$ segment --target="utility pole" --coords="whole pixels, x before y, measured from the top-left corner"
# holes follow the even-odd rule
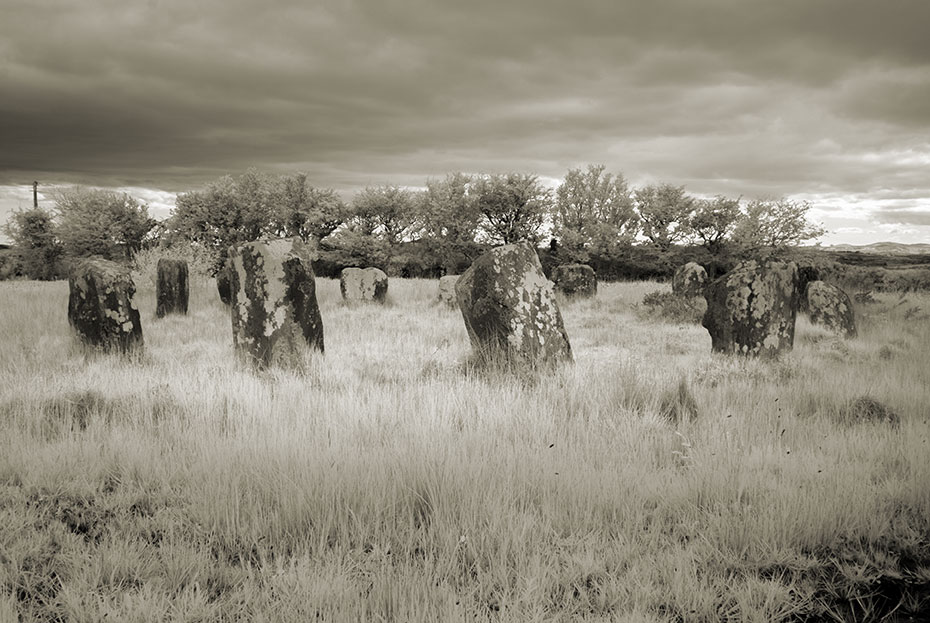
[[[38,208],[38,201],[37,194],[38,182],[34,181],[32,185],[33,185],[33,190],[34,208]]]

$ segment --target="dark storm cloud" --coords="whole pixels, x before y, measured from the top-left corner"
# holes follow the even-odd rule
[[[925,104],[930,86],[929,2],[918,0],[881,4],[868,0],[703,0],[568,3],[547,1],[446,3],[423,0],[302,3],[277,0],[260,5],[239,0],[120,2],[114,0],[29,2],[7,2],[0,27],[0,141],[0,183],[21,183],[23,178],[180,190],[246,167],[308,171],[318,183],[345,189],[381,182],[421,184],[426,177],[457,169],[468,171],[524,170],[555,178],[586,162],[603,162],[635,181],[669,180],[707,194],[851,193],[864,198],[890,188],[930,197],[925,158],[930,151],[930,121]]]

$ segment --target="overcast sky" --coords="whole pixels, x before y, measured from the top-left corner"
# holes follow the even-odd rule
[[[282,172],[307,171],[315,185],[333,187],[347,194],[368,184],[392,183],[416,186],[447,172],[533,172],[554,182],[572,167],[601,162],[636,185],[660,180],[684,185],[696,195],[788,196],[813,202],[816,217],[833,231],[823,242],[930,241],[930,0],[710,0],[439,2],[435,0],[313,2],[221,0],[4,0],[0,31],[0,222],[11,208],[31,205],[31,182],[129,188],[161,217],[169,212],[175,193],[250,167]]]

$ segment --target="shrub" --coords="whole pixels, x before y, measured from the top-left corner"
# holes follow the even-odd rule
[[[658,317],[667,321],[679,323],[690,323],[695,324],[700,323],[706,309],[706,302],[703,297],[682,297],[669,292],[654,291],[644,296],[642,303],[643,307],[647,308],[649,317]]]

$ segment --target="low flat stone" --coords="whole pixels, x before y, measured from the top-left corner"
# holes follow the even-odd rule
[[[351,267],[342,270],[340,276],[340,289],[343,299],[350,302],[362,301],[384,303],[388,289],[388,277],[381,269],[371,267],[362,269]]]
[[[708,280],[708,276],[704,267],[697,263],[693,262],[689,262],[679,267],[674,273],[672,280],[672,292],[678,296],[687,297],[703,296],[703,289]]]
[[[813,324],[821,325],[834,332],[849,338],[856,337],[857,331],[854,311],[850,298],[844,291],[837,287],[819,280],[809,282],[807,286],[806,297],[808,313]]]
[[[556,290],[568,297],[586,298],[596,296],[597,290],[597,281],[594,269],[590,266],[583,264],[565,264],[555,268],[552,273],[552,279]]]

